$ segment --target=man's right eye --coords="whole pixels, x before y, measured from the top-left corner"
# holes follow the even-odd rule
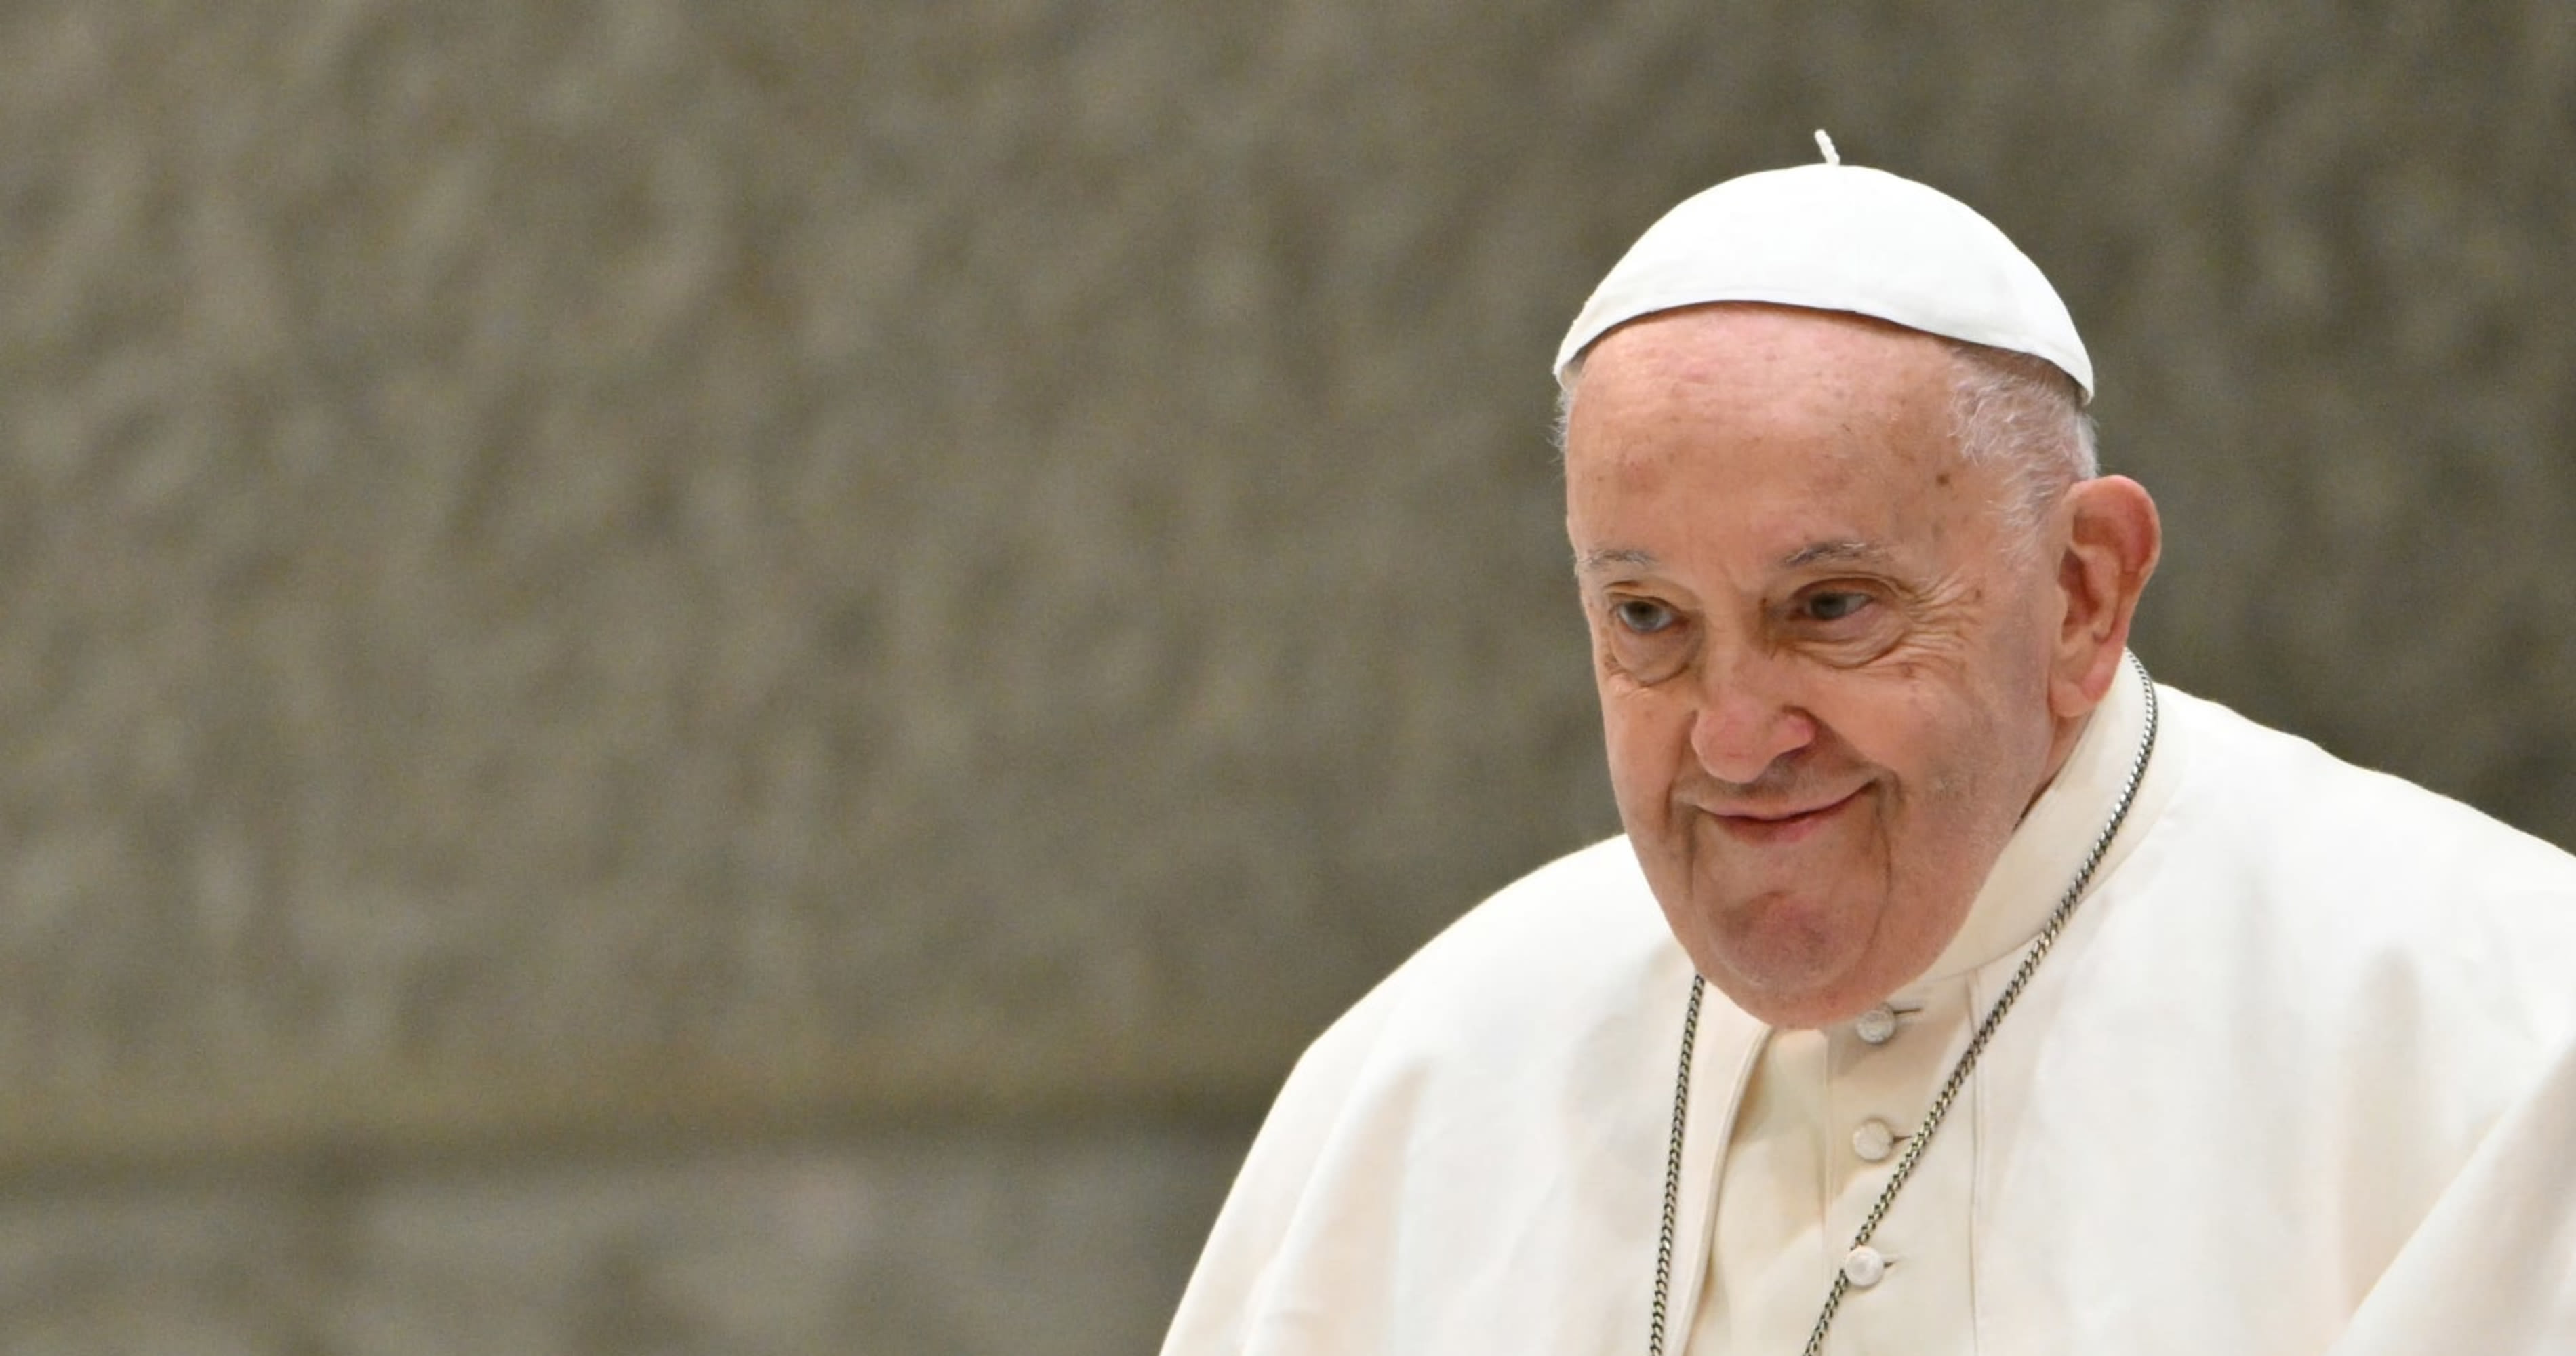
[[[1611,610],[1613,617],[1623,627],[1633,633],[1644,635],[1656,634],[1671,627],[1676,619],[1672,609],[1662,604],[1644,600],[1631,599],[1613,603]]]

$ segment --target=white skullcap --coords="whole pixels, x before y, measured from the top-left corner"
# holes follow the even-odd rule
[[[1687,198],[1647,230],[1601,282],[1566,335],[1555,362],[1559,384],[1586,347],[1620,324],[1654,313],[1718,301],[1761,302],[1867,315],[1925,332],[2042,357],[2073,378],[2087,401],[2094,390],[2091,364],[2064,304],[2038,268],[2000,230],[1968,206],[1930,187],[1877,170],[1835,162],[1746,174]]]

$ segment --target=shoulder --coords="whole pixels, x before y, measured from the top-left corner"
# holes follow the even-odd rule
[[[1426,997],[1464,987],[1483,993],[1496,992],[1498,980],[1543,978],[1560,983],[1604,977],[1669,944],[1671,939],[1626,837],[1607,839],[1559,858],[1519,878],[1467,912],[1414,955],[1393,975],[1393,981],[1422,990]]]
[[[2450,900],[2555,897],[2576,920],[2576,857],[2475,808],[2400,778],[2347,763],[2306,739],[2264,727],[2219,704],[2168,689],[2160,691],[2187,743],[2184,791],[2176,805],[2182,823],[2209,847],[2261,862],[2269,872],[2330,884],[2335,891],[2370,896],[2434,889]]]
[[[2119,893],[2136,897],[2111,935],[2161,961],[2178,962],[2181,947],[2204,986],[2234,986],[2359,1024],[2408,1023],[2467,1042],[2497,1040],[2534,1049],[2576,1037],[2576,990],[2563,977],[2576,970],[2576,857],[2431,789],[2340,760],[2309,741],[2263,727],[2217,704],[2164,689],[2180,762],[2177,789],[2140,847]]]
[[[1648,1244],[1626,1234],[1650,1215],[1659,1142],[1690,973],[1621,838],[1561,857],[1493,895],[1424,946],[1312,1043],[1280,1092],[1221,1214],[1166,1351],[1235,1350],[1257,1331],[1297,1351],[1472,1349],[1475,1333],[1541,1341],[1548,1327],[1597,1325],[1604,1291],[1588,1282],[1591,1255],[1635,1256]],[[1521,1277],[1508,1295],[1463,1283],[1475,1274]],[[1536,1192],[1508,1189],[1532,1181],[1562,1188]]]
[[[1316,1041],[1298,1070],[1302,1079],[1310,1065],[1349,1073],[1366,1053],[1387,1059],[1435,1057],[1537,1031],[1564,1034],[1623,1008],[1642,977],[1661,964],[1683,964],[1625,837],[1615,837],[1558,858],[1515,881],[1471,909],[1412,955]]]

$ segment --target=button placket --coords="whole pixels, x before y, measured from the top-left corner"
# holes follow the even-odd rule
[[[1843,1290],[1851,1308],[1837,1324],[1843,1341],[1868,1349],[1907,1350],[1924,1331],[1963,1332],[1966,1312],[1950,1296],[1966,1296],[1965,1163],[1959,1146],[1940,1141],[1918,1166],[1898,1208],[1855,1244],[1868,1213],[1908,1146],[1959,1045],[1969,1034],[1973,995],[1966,977],[1951,977],[1896,996],[1838,1027],[1835,1095],[1816,1137],[1835,1162],[1832,1205],[1824,1219],[1828,1245],[1846,1249],[1822,1254],[1828,1274]],[[1963,1128],[1972,1122],[1973,1105],[1959,1108]]]

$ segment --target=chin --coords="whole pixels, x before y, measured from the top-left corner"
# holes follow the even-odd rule
[[[1877,984],[1871,951],[1873,930],[1854,935],[1846,920],[1821,902],[1809,902],[1807,913],[1790,901],[1773,901],[1684,919],[1666,915],[1700,973],[1745,1012],[1773,1026],[1813,1027],[1847,1020],[1875,1005],[1902,983]]]

